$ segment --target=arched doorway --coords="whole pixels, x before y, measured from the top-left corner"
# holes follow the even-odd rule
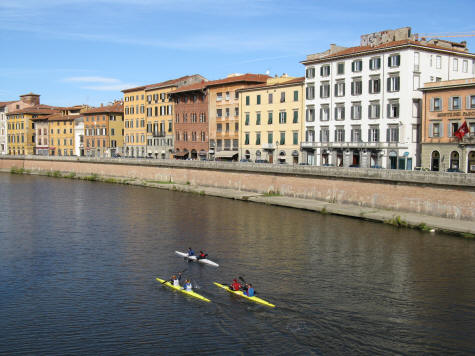
[[[381,168],[378,160],[378,156],[377,152],[373,151],[372,151],[370,155],[370,168]]]
[[[321,165],[324,166],[328,166],[330,164],[329,155],[329,151],[327,150],[323,150],[322,155],[322,161]]]
[[[440,159],[440,153],[437,151],[433,151],[431,155],[431,171],[439,171]]]
[[[360,165],[360,152],[358,151],[353,151],[353,154],[351,167],[359,167]]]
[[[343,151],[339,150],[338,150],[336,154],[336,166],[339,167],[343,167]]]
[[[467,172],[471,173],[475,173],[475,151],[472,151],[468,153],[468,163]]]
[[[285,151],[280,151],[278,157],[278,163],[285,163],[286,161],[286,155]]]
[[[250,158],[250,152],[251,151],[247,150],[245,152],[245,159],[249,160]],[[257,156],[257,153],[256,154]]]
[[[191,154],[190,158],[192,159],[196,159],[198,158],[197,151],[194,149],[191,150]]]
[[[297,150],[293,150],[295,151],[292,151],[292,154],[293,164],[298,164],[298,160],[299,160],[298,158],[299,154]]]
[[[458,169],[459,167],[459,153],[456,151],[452,151],[450,157],[450,168],[453,169]]]

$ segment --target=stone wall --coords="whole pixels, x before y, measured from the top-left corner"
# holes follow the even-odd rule
[[[274,192],[286,196],[313,199],[329,202],[408,212],[475,221],[475,175],[467,174],[348,168],[240,163],[136,159],[115,159],[55,158],[27,157],[23,159],[8,157],[0,158],[0,171],[9,172],[12,167],[23,168],[39,174],[50,171],[73,172],[79,175],[89,175],[93,173],[106,177],[120,177],[195,185],[262,193]]]

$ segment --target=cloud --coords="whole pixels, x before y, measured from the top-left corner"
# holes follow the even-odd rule
[[[86,86],[82,86],[81,89],[84,89],[98,91],[119,91],[130,88],[138,86],[137,84],[125,83],[117,83],[119,84],[106,85]]]
[[[75,83],[79,83],[83,84],[86,83],[95,85],[90,85],[80,86],[81,89],[91,90],[98,91],[118,91],[129,88],[139,86],[134,83],[123,83],[120,79],[107,77],[95,76],[77,76],[75,77],[71,77],[65,78],[60,81],[64,82]]]
[[[77,82],[96,83],[120,83],[120,80],[115,78],[111,78],[95,76],[84,76],[82,77],[71,77],[63,79],[64,82]]]

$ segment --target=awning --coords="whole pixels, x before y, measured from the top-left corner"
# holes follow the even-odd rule
[[[165,150],[163,150],[162,149],[161,154],[166,154]]]
[[[238,155],[238,151],[220,151],[215,153],[215,158],[231,158],[237,155]]]
[[[177,152],[173,155],[176,157],[184,157],[188,155],[190,153],[188,152]]]

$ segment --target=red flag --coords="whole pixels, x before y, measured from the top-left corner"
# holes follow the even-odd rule
[[[466,120],[455,133],[454,135],[460,139],[458,140],[461,140],[465,134],[469,133],[470,131],[467,125]]]

